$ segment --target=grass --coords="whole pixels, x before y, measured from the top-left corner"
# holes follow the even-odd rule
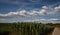
[[[32,22],[19,22],[21,23],[17,22],[19,23],[0,23],[0,32],[4,32],[8,31],[10,35],[49,35],[47,34],[52,32],[50,31],[54,31],[53,30],[56,25],[54,24],[45,24]]]

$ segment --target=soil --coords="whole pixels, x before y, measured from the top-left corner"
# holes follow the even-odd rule
[[[59,27],[55,27],[55,28],[52,33],[52,35],[60,35],[60,28]]]

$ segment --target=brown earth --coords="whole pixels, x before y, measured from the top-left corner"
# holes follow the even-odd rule
[[[60,35],[60,28],[59,27],[55,27],[55,28],[52,33],[52,35]]]

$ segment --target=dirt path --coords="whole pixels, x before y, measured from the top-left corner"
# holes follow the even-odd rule
[[[60,28],[56,27],[55,28],[52,34],[53,35],[60,35]]]

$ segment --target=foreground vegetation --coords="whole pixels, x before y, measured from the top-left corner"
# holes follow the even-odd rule
[[[56,25],[57,24],[50,24],[52,23],[45,24],[32,22],[19,22],[17,23],[0,23],[0,35],[9,35],[7,34],[12,35],[47,35],[52,32],[54,28]],[[59,24],[58,23],[58,25],[59,25]]]

